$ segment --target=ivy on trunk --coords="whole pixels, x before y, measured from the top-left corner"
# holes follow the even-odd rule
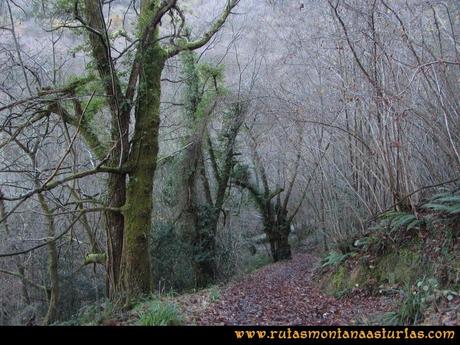
[[[74,16],[87,31],[92,55],[99,78],[103,86],[111,119],[111,143],[104,149],[94,129],[88,124],[80,128],[83,137],[96,156],[102,160],[107,160],[109,167],[114,170],[109,174],[107,185],[107,205],[110,209],[106,213],[107,243],[107,277],[108,293],[111,298],[128,301],[152,290],[152,270],[149,255],[149,236],[154,196],[153,187],[159,146],[158,137],[160,122],[161,78],[166,60],[182,52],[202,48],[224,24],[232,9],[238,4],[239,0],[229,0],[221,15],[201,37],[195,40],[189,40],[183,32],[184,24],[169,40],[169,44],[163,44],[160,35],[161,20],[167,13],[184,21],[177,0],[160,1],[156,0],[144,0],[140,1],[139,32],[138,42],[134,50],[134,58],[128,73],[128,81],[126,87],[121,81],[121,67],[116,66],[104,16],[103,2],[98,0],[75,1]],[[130,133],[130,122],[134,116],[134,132]]]

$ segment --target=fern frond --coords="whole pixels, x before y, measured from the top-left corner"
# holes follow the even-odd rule
[[[422,206],[423,208],[438,212],[449,213],[447,214],[455,215],[460,213],[460,195],[445,193],[438,195],[434,196],[430,201]]]

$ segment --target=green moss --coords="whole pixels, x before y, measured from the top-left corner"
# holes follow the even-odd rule
[[[92,304],[85,306],[79,310],[79,312],[70,319],[64,322],[58,323],[58,325],[67,326],[93,326],[102,324],[106,321],[112,319],[114,312],[114,305],[109,301],[107,300],[99,304]]]
[[[324,280],[323,287],[326,293],[330,295],[338,296],[342,295],[350,290],[353,286],[353,281],[350,277],[350,274],[344,265],[339,266]]]
[[[379,258],[377,261],[368,267],[368,274],[380,284],[389,284],[390,286],[399,285],[403,285],[411,283],[417,279],[420,276],[432,270],[431,269],[428,264],[423,265],[421,255],[418,248],[414,249],[402,248],[397,252],[392,252]]]
[[[369,262],[368,260],[361,260],[350,272],[344,263],[339,264],[334,271],[322,279],[322,286],[328,294],[339,296],[355,287],[361,287],[376,288],[383,285],[394,286],[403,286],[414,283],[418,278],[427,274],[431,274],[433,268],[431,264],[424,261],[418,244],[413,241],[409,246],[402,248],[397,252],[393,251],[379,257]]]
[[[219,301],[221,297],[221,292],[219,287],[217,286],[213,286],[209,289],[210,299],[212,303]]]
[[[340,266],[336,271],[331,278],[332,287],[333,287],[335,291],[339,290],[343,290],[343,289],[348,287],[350,283],[350,279],[347,279],[348,273],[347,269],[343,266]]]
[[[85,256],[84,263],[86,265],[90,264],[94,264],[98,263],[99,264],[103,264],[106,262],[107,258],[107,257],[106,253],[90,253]]]
[[[159,36],[157,30],[152,44],[144,49],[140,60],[142,67],[139,78],[138,99],[136,110],[136,120],[132,142],[132,147],[128,164],[132,167],[129,176],[127,191],[127,198],[123,210],[125,229],[121,270],[121,277],[122,291],[126,292],[128,298],[137,297],[151,291],[152,285],[149,246],[149,235],[151,228],[151,219],[153,203],[153,183],[155,174],[158,151],[158,134],[160,123],[161,74],[163,69],[165,60],[164,51],[155,39]]]

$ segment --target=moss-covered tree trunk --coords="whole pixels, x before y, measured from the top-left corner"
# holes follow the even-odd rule
[[[244,118],[244,111],[241,104],[236,104],[234,111],[233,118],[226,133],[227,139],[224,149],[224,155],[220,172],[214,171],[217,183],[214,204],[211,199],[206,206],[200,210],[196,227],[197,237],[194,247],[200,251],[199,259],[195,264],[195,272],[198,286],[203,287],[216,280],[218,272],[218,266],[216,260],[217,233],[218,229],[220,214],[223,209],[228,188],[233,169],[236,163],[234,156],[236,140]],[[201,160],[201,168],[204,169],[204,162]],[[213,145],[209,141],[207,145]],[[215,165],[217,168],[217,161]]]
[[[138,102],[135,113],[136,121],[128,163],[130,170],[128,175],[127,198],[123,210],[125,232],[124,236],[120,278],[120,286],[127,299],[149,293],[152,287],[152,278],[149,248],[149,236],[151,228],[151,220],[153,201],[153,185],[159,145],[158,138],[160,119],[161,76],[165,61],[165,52],[156,41],[152,39],[153,43],[141,52],[140,71],[138,91]]]
[[[211,189],[206,170],[204,152],[204,140],[209,136],[207,127],[215,106],[215,99],[206,104],[205,88],[198,72],[196,54],[191,51],[182,52],[183,74],[186,81],[185,102],[185,119],[189,129],[187,139],[190,143],[182,161],[182,168],[185,174],[181,176],[179,199],[180,208],[184,210],[182,218],[185,240],[192,246],[192,258],[191,262],[194,272],[196,287],[204,287],[215,280],[217,273],[217,267],[215,257],[215,239],[219,214],[215,209],[211,193]]]
[[[277,204],[274,208],[270,200],[266,205],[264,215],[264,231],[270,243],[270,251],[274,262],[285,260],[290,260],[292,257],[291,247],[289,241],[290,227],[290,223],[287,218],[287,211],[282,209]]]
[[[211,196],[210,187],[206,175],[202,150],[202,142],[206,126],[206,121],[202,118],[200,123],[198,123],[198,132],[192,135],[192,143],[186,151],[186,155],[182,163],[183,171],[187,173],[183,176],[184,180],[180,183],[181,193],[179,203],[184,210],[182,218],[185,240],[191,244],[192,250],[192,256],[191,261],[195,277],[195,287],[204,287],[215,280],[217,272],[217,266],[215,260],[215,239],[217,228],[219,213],[215,211]],[[203,183],[200,189],[200,180]]]
[[[263,219],[263,229],[270,244],[270,253],[274,262],[292,259],[292,253],[289,241],[290,228],[292,219],[288,217],[288,212],[286,207],[287,203],[282,206],[280,200],[276,203],[272,202],[273,197],[280,194],[283,190],[281,189],[271,193],[267,187],[265,193],[259,191],[258,187],[251,184],[246,181],[236,180],[235,182],[242,187],[246,188],[250,192],[254,199],[261,215]],[[264,169],[262,170],[264,177],[265,175]]]
[[[228,2],[221,15],[201,38],[191,41],[186,40],[181,32],[183,26],[171,36],[169,45],[160,44],[159,28],[162,17],[169,13],[176,20],[178,12],[183,20],[176,1],[140,0],[139,33],[138,44],[125,92],[122,92],[122,85],[112,53],[111,41],[104,15],[104,1],[86,0],[81,3],[75,1],[74,12],[75,18],[80,21],[87,30],[94,62],[104,88],[112,119],[111,124],[112,144],[110,148],[110,165],[118,169],[118,174],[109,175],[108,188],[108,204],[112,209],[107,212],[108,260],[107,264],[110,295],[114,299],[130,300],[150,291],[152,283],[149,253],[149,239],[153,199],[153,182],[155,174],[158,149],[158,134],[160,122],[161,75],[166,60],[185,50],[193,50],[203,47],[223,25],[226,19],[238,2],[234,0]],[[129,121],[133,104],[135,104],[135,124],[131,142],[128,141],[129,133]],[[84,21],[79,12],[82,8],[84,13]]]
[[[287,217],[288,215],[287,209],[281,205],[280,199],[278,199],[276,206],[274,209],[275,213],[276,220],[275,225],[274,232],[272,232],[271,244],[273,243],[272,255],[275,262],[284,260],[288,260],[292,259],[291,247],[289,241],[289,236],[291,228],[291,224]]]
[[[192,260],[192,266],[194,270],[196,287],[204,287],[215,280],[217,272],[217,266],[215,260],[215,237],[217,230],[217,223],[218,213],[216,213],[209,193],[202,193],[199,189],[200,173],[205,169],[202,154],[201,138],[195,136],[195,141],[191,146],[186,159],[184,161],[184,167],[188,173],[183,185],[184,191],[183,202],[185,202],[183,219],[184,233],[186,240],[191,244],[193,253]],[[202,194],[209,194],[207,198],[202,197]]]

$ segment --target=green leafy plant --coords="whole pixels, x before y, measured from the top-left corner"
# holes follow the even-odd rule
[[[404,299],[399,310],[395,312],[388,313],[384,316],[382,321],[387,324],[407,324],[416,325],[422,318],[423,312],[437,291],[438,283],[436,279],[432,278],[424,278],[418,281],[415,285],[406,285],[404,292]]]
[[[254,271],[262,267],[271,263],[272,263],[272,258],[269,256],[265,254],[256,254],[256,255],[248,257],[247,261],[245,265],[244,270],[245,273],[249,273]]]

